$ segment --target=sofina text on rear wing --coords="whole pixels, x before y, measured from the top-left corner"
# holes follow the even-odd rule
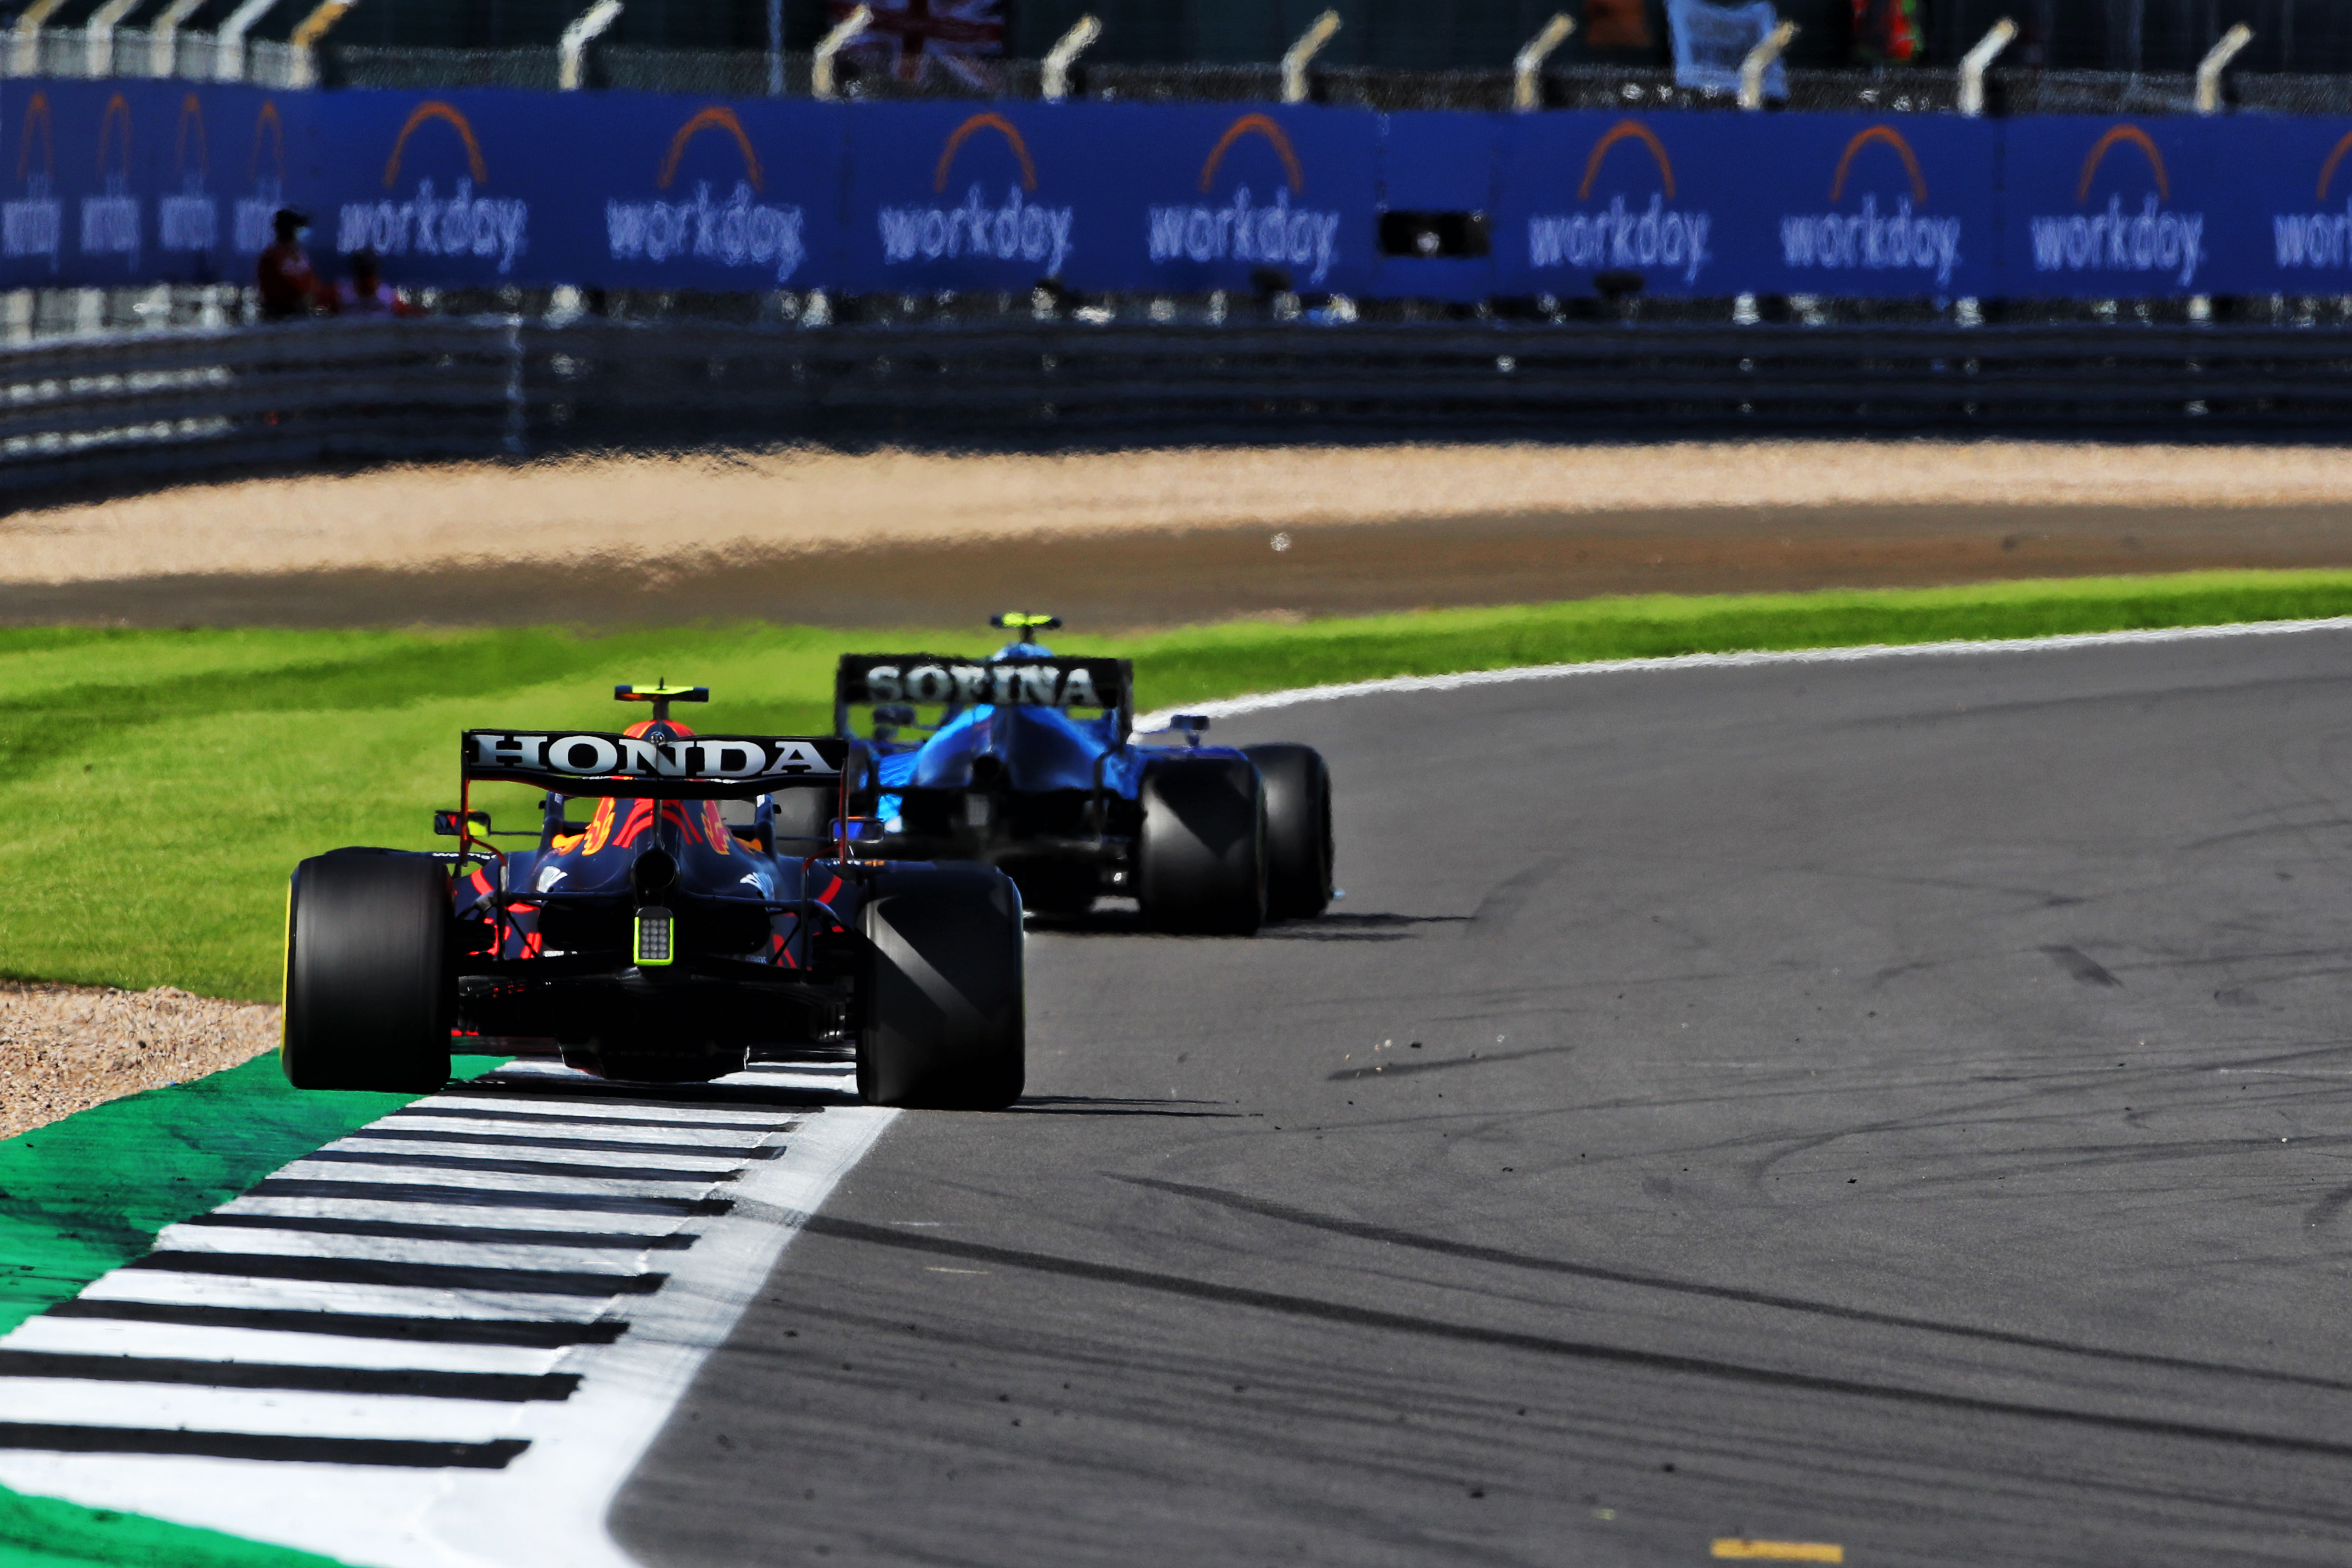
[[[848,742],[833,736],[699,735],[666,739],[589,731],[475,730],[462,736],[461,777],[464,782],[512,782],[577,796],[609,795],[673,799],[744,798],[793,787],[838,787],[848,752]]]
[[[1131,720],[1132,664],[1127,659],[1071,658],[982,659],[915,653],[842,656],[836,674],[836,719],[845,723],[847,706],[901,703],[946,706],[952,710],[981,704],[1097,709],[1118,714],[1122,736]]]

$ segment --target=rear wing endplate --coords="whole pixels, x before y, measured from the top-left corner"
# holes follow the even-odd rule
[[[466,783],[511,781],[570,795],[683,799],[745,798],[793,787],[839,787],[850,744],[840,737],[704,734],[668,740],[593,731],[473,730],[461,736],[461,776]]]

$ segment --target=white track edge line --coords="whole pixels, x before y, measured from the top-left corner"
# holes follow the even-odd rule
[[[2271,621],[2000,639],[1955,640],[1913,644],[1874,644],[1826,648],[1710,653],[1518,667],[1430,676],[1406,676],[1305,687],[1174,706],[1139,716],[1134,722],[1138,730],[1162,728],[1179,712],[1220,718],[1362,695],[1451,690],[1489,685],[1611,674],[1858,662],[1880,659],[2040,652],[2352,629],[2352,616],[2319,619]]]

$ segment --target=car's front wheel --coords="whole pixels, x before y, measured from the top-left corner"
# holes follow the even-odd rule
[[[305,860],[297,868],[289,889],[281,1061],[284,1075],[296,1088],[425,1093],[440,1089],[448,1079],[454,991],[446,969],[447,931],[452,919],[448,881],[438,863],[425,856],[377,849],[344,849]]]

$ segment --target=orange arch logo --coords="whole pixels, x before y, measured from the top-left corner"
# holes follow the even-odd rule
[[[1901,134],[1891,127],[1882,125],[1869,128],[1857,134],[1848,142],[1838,163],[1830,195],[1832,203],[1840,200],[1853,160],[1862,149],[1873,143],[1883,143],[1892,147],[1900,156],[1916,201],[1924,206],[1928,199],[1927,186],[1914,152]]]
[[[756,191],[765,189],[761,166],[746,132],[735,113],[724,105],[704,108],[687,121],[673,137],[656,181],[657,188],[667,189],[673,184],[680,160],[689,142],[703,130],[720,129],[730,132],[740,148],[745,163],[749,182]]]
[[[2339,165],[2348,152],[2352,152],[2352,133],[2347,133],[2343,139],[2339,140],[2324,163],[2317,183],[2315,199],[2325,201],[2328,195],[2329,187]]]
[[[105,173],[113,128],[119,118],[121,127],[121,174],[127,179],[131,174],[132,129],[131,111],[126,98],[119,92],[110,97],[103,110],[98,141],[98,168],[101,174]]]
[[[54,174],[54,137],[50,109],[45,93],[37,90],[31,95],[26,107],[21,135],[17,175],[21,180],[28,174],[29,156],[35,132],[37,127],[44,151],[44,174]]]
[[[1579,189],[1579,200],[1589,199],[1606,154],[1615,144],[1627,140],[1637,140],[1648,149],[1657,167],[1666,197],[1673,198],[1676,193],[1676,184],[1670,157],[1658,137],[1645,126],[1627,119],[1614,126],[1599,140],[1590,154]]]
[[[278,175],[282,184],[285,173],[285,151],[282,121],[273,100],[266,100],[257,113],[255,124],[252,149],[248,163],[248,178],[257,180],[264,131],[268,133],[272,146]]]
[[[2159,151],[2147,134],[2136,126],[2118,125],[2106,132],[2094,147],[2084,162],[2078,184],[2077,205],[2087,201],[2093,179],[2109,151],[2118,145],[2128,143],[2139,149],[2149,162],[2160,196],[2169,200],[2168,174]]]
[[[463,113],[442,100],[429,100],[418,105],[410,114],[399,134],[385,168],[383,182],[387,190],[395,184],[405,147],[413,134],[428,121],[441,121],[455,128],[462,139],[471,176],[477,184],[488,184],[487,168],[477,137]]]
[[[1303,194],[1304,183],[1303,168],[1288,138],[1278,124],[1264,113],[1252,112],[1239,117],[1223,133],[1202,165],[1199,184],[1202,194],[1210,192],[1214,176],[1225,154],[1243,136],[1254,134],[1262,137],[1272,145],[1281,160],[1288,187],[1293,194]]]
[[[1034,191],[1038,186],[1034,162],[1018,131],[1000,114],[983,111],[966,120],[947,140],[935,171],[934,192],[944,192],[953,161],[967,140],[983,128],[997,131],[1004,137],[1019,160],[1024,189]]]
[[[208,173],[208,142],[200,99],[191,91],[184,98],[175,137],[175,168],[184,174],[188,167],[188,150],[190,132],[193,126],[196,149],[196,167],[200,173]]]

